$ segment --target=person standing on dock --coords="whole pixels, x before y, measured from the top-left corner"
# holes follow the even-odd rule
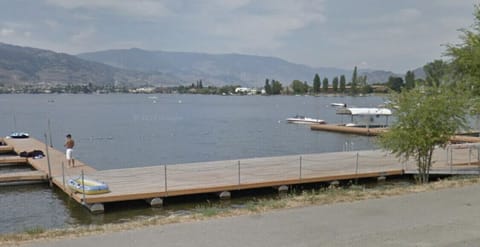
[[[73,156],[73,148],[75,144],[74,140],[73,140],[71,135],[69,134],[65,137],[67,138],[65,143],[64,145],[66,148],[66,157],[68,164],[69,168],[70,166],[74,167],[75,164]]]

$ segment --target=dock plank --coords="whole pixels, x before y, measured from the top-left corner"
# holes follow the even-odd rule
[[[7,164],[7,165],[16,164],[26,164],[27,162],[27,158],[21,157],[14,155],[10,155],[6,156],[2,155],[1,157],[0,155],[0,166]]]
[[[1,146],[0,147],[0,154],[9,153],[13,152],[14,150],[15,149],[11,146],[7,145],[3,145]]]
[[[47,176],[45,173],[38,171],[26,171],[24,172],[16,172],[0,174],[0,183],[14,182],[33,181],[43,181],[47,180]]]

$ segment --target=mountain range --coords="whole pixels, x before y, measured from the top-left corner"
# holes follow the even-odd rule
[[[134,86],[148,85],[159,86],[189,85],[199,80],[203,80],[203,85],[212,85],[219,86],[224,85],[263,86],[266,78],[278,80],[284,84],[288,84],[295,79],[311,83],[316,72],[322,78],[327,77],[330,81],[336,76],[345,75],[348,81],[353,71],[337,68],[314,68],[309,66],[293,63],[273,57],[233,54],[212,54],[185,52],[148,51],[136,48],[119,50],[110,50],[78,54],[77,56],[46,50],[0,43],[0,83],[5,85],[43,82],[65,84],[82,84],[91,83],[95,85],[116,84]],[[366,75],[369,83],[387,81],[389,76],[398,76],[389,71],[359,70],[359,75]]]
[[[144,73],[136,71],[121,69],[104,64],[85,60],[72,55],[34,48],[17,46],[8,44],[0,43],[0,83],[4,85],[16,85],[38,83],[61,84],[86,84],[91,83],[95,85],[117,84],[130,85],[140,84],[153,81],[161,83],[166,77],[160,73]]]

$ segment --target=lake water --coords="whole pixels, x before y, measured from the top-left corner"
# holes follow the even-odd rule
[[[384,102],[384,98],[376,96],[363,97],[255,96],[158,95],[109,94],[100,95],[0,95],[0,135],[6,136],[14,130],[28,132],[35,138],[43,140],[50,120],[51,137],[54,147],[62,150],[66,134],[71,133],[76,142],[75,157],[99,170],[205,161],[341,151],[347,146],[354,150],[373,149],[375,144],[372,138],[310,130],[308,126],[285,123],[285,119],[297,114],[325,120],[330,123],[350,122],[349,118],[336,115],[329,103],[340,102],[350,105],[374,107]],[[59,228],[73,225],[124,221],[133,218],[166,213],[167,209],[153,209],[142,205],[123,207],[119,209],[107,209],[104,215],[93,215],[62,193],[43,184],[18,186],[0,186],[0,233],[22,231],[38,226],[46,228]],[[0,168],[0,172],[10,172],[11,168]]]

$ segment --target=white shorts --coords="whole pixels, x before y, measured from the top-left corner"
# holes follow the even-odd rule
[[[69,160],[73,159],[73,149],[69,149],[71,148],[67,149],[66,150],[66,159]]]

